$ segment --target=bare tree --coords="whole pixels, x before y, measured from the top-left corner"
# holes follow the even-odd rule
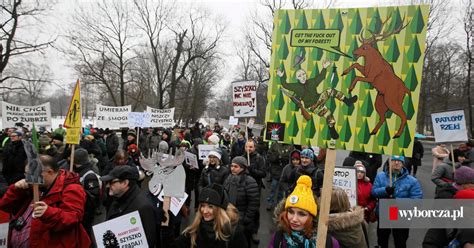
[[[465,51],[466,55],[467,72],[466,81],[466,86],[465,90],[467,97],[468,107],[467,105],[469,119],[468,120],[468,125],[470,128],[471,139],[474,137],[474,122],[473,109],[472,111],[473,106],[471,78],[473,66],[474,59],[472,50],[474,47],[474,7],[471,0],[467,0],[465,3],[465,8],[463,8],[465,11],[463,18],[463,30],[466,36],[466,47]]]
[[[126,2],[102,0],[86,8],[78,9],[78,14],[73,17],[71,30],[69,31],[68,38],[75,50],[69,50],[70,54],[80,62],[76,65],[76,69],[83,77],[87,79],[86,83],[97,85],[103,87],[111,99],[112,103],[117,106],[126,104],[126,86],[129,82],[130,72],[134,57],[133,49],[136,43],[134,38],[131,14],[134,14],[126,7]]]
[[[11,0],[1,0],[0,4],[0,83],[1,83],[9,79],[15,79],[22,80],[22,76],[9,74],[3,78],[2,75],[12,58],[31,53],[41,51],[54,43],[54,39],[43,40],[30,34],[20,36],[20,31],[28,27],[27,23],[33,20],[40,24],[40,15],[41,15],[49,10],[51,3],[44,1],[33,1]]]
[[[169,107],[174,107],[176,100],[176,90],[179,82],[185,77],[187,69],[193,61],[200,59],[205,60],[214,56],[216,56],[218,45],[221,40],[225,27],[217,18],[211,18],[211,15],[202,9],[192,10],[184,19],[177,22],[176,27],[172,28],[175,39],[175,47],[173,53],[170,54],[171,64],[169,98]]]
[[[139,18],[137,25],[141,31],[145,33],[147,38],[147,47],[149,48],[151,53],[149,57],[153,64],[154,72],[154,77],[149,78],[157,87],[150,88],[156,92],[156,99],[158,99],[158,108],[164,108],[164,104],[167,82],[171,69],[171,64],[168,56],[171,52],[171,47],[169,42],[163,37],[165,32],[167,31],[167,24],[170,23],[172,7],[164,1],[158,1],[154,2],[147,0],[135,0],[134,3],[138,10]]]

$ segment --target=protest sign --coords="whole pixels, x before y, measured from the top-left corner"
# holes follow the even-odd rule
[[[74,144],[78,145],[80,142],[82,128],[67,128],[66,133],[66,144]]]
[[[185,151],[185,157],[186,165],[187,163],[190,167],[192,170],[192,168],[199,169],[197,156],[194,154],[190,152]]]
[[[351,207],[355,207],[357,204],[357,178],[356,169],[352,167],[335,167],[334,175],[333,180],[333,185],[342,189],[347,193],[351,206]]]
[[[147,106],[147,112],[151,114],[150,121],[150,127],[162,127],[167,128],[175,126],[174,117],[175,108],[163,109],[157,109]]]
[[[93,231],[95,238],[97,247],[101,248],[116,247],[141,247],[145,248],[149,246],[148,245],[141,219],[138,211],[133,212],[93,226]]]
[[[128,115],[128,127],[139,127],[143,128],[146,127],[150,127],[151,114],[147,112],[129,112]]]
[[[238,125],[239,123],[238,124],[239,119],[234,117],[235,116],[230,116],[229,119],[229,125],[232,126]]]
[[[0,225],[0,248],[6,248],[8,243],[8,237],[9,223],[3,223],[1,224]]]
[[[429,5],[413,6],[330,9],[279,10],[275,12],[272,46],[270,73],[267,97],[269,99],[266,110],[265,122],[281,123],[286,126],[283,143],[316,146],[327,148],[330,141],[335,140],[336,149],[359,151],[391,155],[400,155],[411,156],[413,148],[422,71],[423,67],[427,21],[429,10]],[[362,75],[356,68],[357,62],[364,61],[365,72],[371,71],[362,77],[375,78],[375,81],[366,82],[357,77]]]
[[[211,151],[215,149],[215,146],[213,145],[198,145],[198,152],[199,160],[204,160]]]
[[[64,127],[69,128],[82,128],[82,112],[81,107],[80,86],[80,82],[81,81],[77,80],[73,93],[65,120],[63,124]]]
[[[97,117],[95,126],[98,128],[118,129],[122,127],[128,127],[128,113],[131,112],[131,105],[115,107],[111,106],[105,106],[97,103],[96,108],[96,113]]]
[[[266,130],[266,134],[265,138],[266,140],[277,141],[284,141],[285,127],[284,123],[279,123],[267,122]]]
[[[431,114],[433,129],[435,138],[435,142],[440,143],[455,142],[466,141],[468,140],[466,124],[465,115],[464,110],[455,110],[457,111],[452,111],[436,113]]]
[[[233,92],[233,101],[234,117],[254,117],[257,115],[256,100],[256,93],[257,87],[255,81],[243,81],[239,82],[232,82]]]
[[[248,128],[252,129],[254,126],[255,122],[255,118],[250,118],[247,124],[247,128]]]
[[[170,210],[173,214],[173,215],[177,216],[177,215],[181,209],[185,202],[188,197],[188,195],[185,191],[183,197],[171,197],[170,200]],[[164,195],[162,190],[161,192],[158,196],[158,200],[162,202],[164,201]]]
[[[2,123],[4,128],[11,127],[15,127],[15,124],[20,122],[31,127],[34,122],[37,127],[51,127],[51,110],[49,102],[40,105],[30,106],[24,106],[12,104],[2,101]]]

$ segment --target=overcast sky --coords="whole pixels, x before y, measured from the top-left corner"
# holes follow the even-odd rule
[[[233,39],[242,37],[242,31],[245,27],[246,21],[254,10],[261,8],[259,1],[243,0],[182,0],[179,2],[191,3],[205,7],[210,10],[213,14],[221,16],[228,22],[227,34],[224,47],[226,48],[224,52],[226,62],[223,69],[226,72],[219,84],[219,88],[223,88],[234,79],[237,60],[234,55],[235,51]],[[57,86],[52,86],[56,88],[60,86],[69,90],[68,84],[72,85],[76,81],[77,77],[72,67],[74,61],[68,61],[64,55],[51,48],[46,54],[45,61],[50,67],[54,75],[54,80]],[[61,34],[61,30],[67,29],[67,20],[69,16],[74,14],[74,9],[79,5],[91,2],[96,0],[61,0],[55,7],[48,19],[52,20],[52,26],[47,28],[42,27],[40,32],[52,36]],[[409,1],[369,0],[334,0],[334,7],[341,8],[369,7],[374,6],[387,6],[396,5]],[[319,7],[323,7],[328,4],[328,0],[323,1],[319,1]],[[461,0],[457,0],[453,2],[458,2]],[[37,59],[43,59],[42,57]]]

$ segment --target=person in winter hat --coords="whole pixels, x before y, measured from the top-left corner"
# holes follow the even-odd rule
[[[314,164],[314,154],[313,150],[312,150],[308,148],[302,150],[301,155],[301,166],[298,167],[295,171],[295,178],[297,179],[302,175],[306,175],[312,178],[312,188],[314,193],[318,198],[320,194],[320,190],[322,186],[324,174],[323,175],[323,170],[317,168]]]
[[[212,150],[207,157],[209,162],[202,171],[201,174],[198,185],[200,190],[201,189],[213,183],[217,183],[222,185],[227,177],[230,173],[229,168],[222,166],[220,160],[222,155],[216,150]]]
[[[366,175],[366,169],[364,165],[361,161],[356,161],[354,165],[356,169],[358,183],[357,184],[357,205],[362,207],[366,213],[364,215],[367,222],[371,221],[369,217],[370,217],[375,208],[376,200],[371,196],[372,184],[369,179]]]
[[[256,227],[254,224],[254,219],[259,211],[260,203],[260,197],[259,188],[254,178],[249,175],[247,159],[241,156],[237,156],[232,161],[230,167],[231,173],[224,182],[224,187],[229,195],[229,202],[233,204],[239,210],[240,221],[244,227],[247,244],[250,247],[252,239],[252,235],[255,231]]]
[[[389,167],[384,168],[384,171],[378,173],[375,180],[371,193],[373,197],[381,199],[385,198],[406,199],[423,199],[423,194],[421,186],[418,180],[409,174],[407,168],[404,167],[405,161],[404,156],[392,155]],[[395,229],[385,228],[381,228],[377,228],[378,245],[382,247],[388,247],[389,239],[392,232],[394,236],[395,247],[406,247],[406,242],[409,235],[409,229],[401,228]],[[390,168],[392,172],[392,184],[390,184]]]
[[[432,182],[436,185],[435,194],[435,198],[440,198],[446,190],[451,189],[452,191],[456,191],[453,187],[454,179],[453,163],[456,170],[462,166],[462,163],[465,159],[465,154],[456,148],[453,152],[454,162],[452,160],[452,155],[442,163],[436,167],[431,177]]]
[[[471,168],[467,166],[461,166],[460,168],[456,169],[454,177],[455,181],[455,186],[458,190],[453,198],[458,199],[474,199],[474,169]]]
[[[203,188],[199,196],[199,206],[193,221],[171,245],[174,248],[187,248],[191,247],[196,248],[247,248],[242,226],[239,223],[239,215],[237,210],[233,205],[228,202],[227,194],[222,186],[218,184],[212,184]]]
[[[218,150],[221,155],[221,159],[222,165],[228,165],[230,164],[230,160],[228,152],[226,147],[220,145],[220,140],[221,140],[217,133],[213,133],[208,139],[208,144],[210,145],[214,145],[215,149]]]
[[[295,247],[316,248],[317,226],[317,204],[312,192],[312,179],[306,175],[302,175],[298,180],[295,188],[289,196],[279,204],[275,211],[275,218],[277,226],[277,230],[272,236],[272,238],[268,247],[270,248],[285,247],[291,248]],[[339,247],[338,242],[328,233],[326,244],[326,247]]]
[[[294,151],[290,152],[289,159],[289,163],[283,168],[282,173],[280,180],[280,188],[283,193],[285,198],[291,193],[291,187],[292,185],[296,185],[295,170],[301,165],[301,159],[300,150],[292,150]]]

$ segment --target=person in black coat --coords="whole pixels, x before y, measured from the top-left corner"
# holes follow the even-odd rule
[[[138,178],[139,177],[138,172],[135,168],[128,166],[117,166],[109,174],[101,177],[101,180],[109,186],[109,195],[114,199],[107,209],[106,220],[108,220],[128,214],[135,211],[138,211],[141,219],[149,247],[155,247],[157,241],[156,238],[157,223],[156,222],[157,218],[155,212],[154,207],[143,191],[140,190],[137,184]]]
[[[226,192],[222,186],[218,184],[213,184],[202,189],[199,199],[199,208],[192,223],[183,232],[170,246],[174,248],[188,248],[192,247],[199,248],[247,248],[247,246],[242,226],[239,223],[239,215],[237,210],[233,205],[229,203]]]
[[[240,131],[238,134],[237,139],[232,145],[230,155],[231,159],[237,156],[243,156],[243,155],[245,152],[245,146],[246,142],[245,137],[245,133],[244,131]]]
[[[312,189],[315,196],[319,197],[323,182],[324,172],[322,169],[318,169],[313,163],[314,157],[314,153],[311,149],[306,149],[302,150],[300,154],[301,161],[301,165],[294,170],[295,175],[290,177],[297,181],[300,176],[305,175],[309,176],[312,180]],[[291,187],[290,191],[294,191],[293,190],[296,185],[296,181],[295,184]]]
[[[198,185],[200,190],[205,187],[213,183],[221,184],[222,185],[227,177],[230,173],[229,169],[225,166],[220,165],[221,154],[214,150],[208,154],[208,161],[209,159],[208,165],[205,166],[201,173]]]
[[[224,183],[224,187],[229,196],[229,202],[236,206],[239,211],[241,222],[245,228],[245,232],[248,244],[250,248],[252,238],[252,234],[257,232],[258,228],[254,223],[254,221],[259,212],[260,200],[260,196],[259,187],[256,182],[255,179],[248,174],[248,166],[247,161],[244,157],[238,156],[232,160],[231,169],[232,174],[228,177]]]
[[[106,145],[107,155],[109,159],[114,157],[119,147],[119,140],[117,135],[114,131],[107,129],[105,131],[105,139]]]
[[[424,148],[421,142],[415,136],[414,143],[412,157],[410,158],[405,158],[408,160],[407,163],[407,168],[410,174],[412,173],[413,176],[416,176],[418,166],[421,166],[421,162],[424,155]]]
[[[22,140],[23,135],[20,131],[15,131],[10,134],[10,138],[11,142],[7,144],[3,151],[3,168],[2,173],[8,185],[10,185],[20,180],[21,179],[25,178],[25,166],[27,161],[27,157]]]

